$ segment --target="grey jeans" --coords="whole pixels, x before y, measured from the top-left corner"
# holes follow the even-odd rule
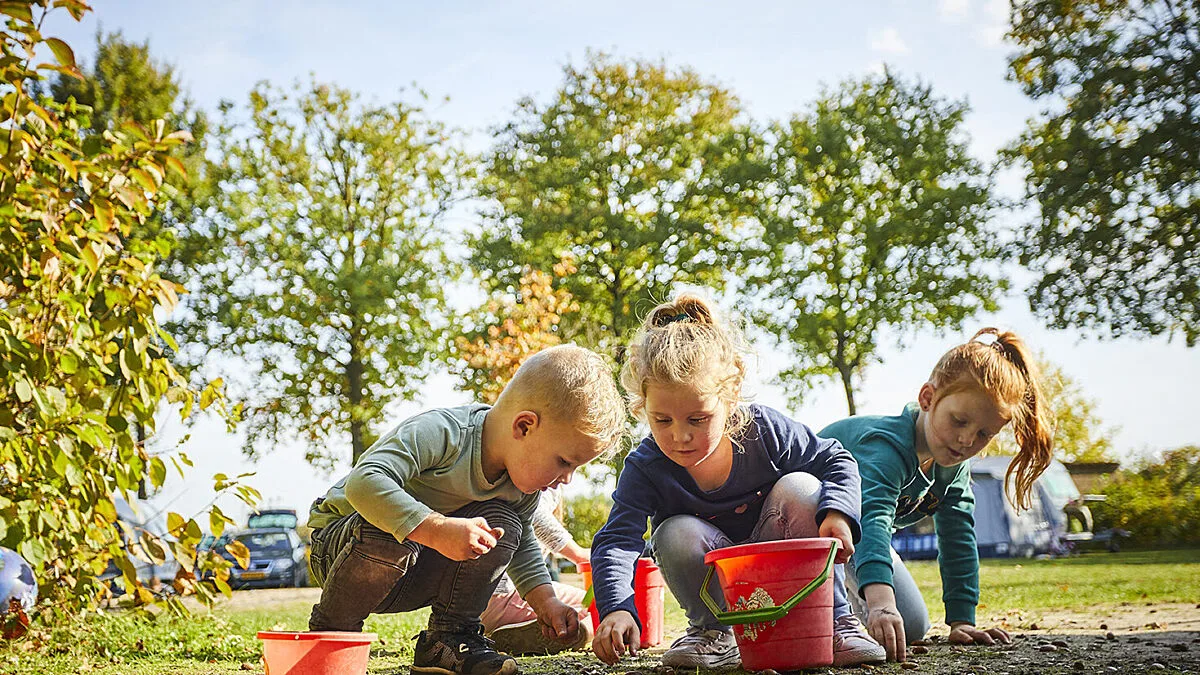
[[[313,532],[310,560],[311,577],[323,588],[319,603],[314,606],[308,623],[312,631],[361,631],[366,617],[373,613],[398,613],[432,605],[429,623],[430,630],[452,632],[474,632],[480,625],[480,617],[519,544],[523,524],[511,506],[500,500],[469,504],[449,515],[462,518],[484,517],[490,526],[504,528],[504,534],[492,550],[474,560],[452,561],[434,550],[408,540],[401,541],[371,524],[355,513]]]
[[[684,610],[691,628],[727,630],[700,599],[700,589],[707,571],[704,558],[709,551],[743,543],[818,536],[819,527],[815,519],[819,506],[821,482],[810,474],[796,472],[781,477],[766,496],[760,518],[749,538],[742,542],[734,542],[722,531],[704,519],[689,515],[677,515],[666,519],[654,530],[650,542],[652,553],[661,569],[665,581]],[[843,577],[843,565],[837,564],[834,573],[834,618],[848,614],[852,611],[847,601]],[[725,602],[715,574],[707,590],[724,610]]]
[[[922,639],[930,628],[930,618],[923,598],[913,578],[897,552],[892,548],[893,584],[897,606],[904,623],[905,639],[909,642]],[[870,609],[861,594],[854,567],[851,563],[846,570],[846,582],[848,593],[853,610],[865,624]]]

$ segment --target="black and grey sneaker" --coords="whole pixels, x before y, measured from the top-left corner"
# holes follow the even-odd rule
[[[519,671],[514,657],[495,651],[493,642],[482,634],[482,627],[473,632],[452,633],[436,631],[422,631],[417,638],[411,671],[415,673],[435,673],[443,675],[514,675]]]

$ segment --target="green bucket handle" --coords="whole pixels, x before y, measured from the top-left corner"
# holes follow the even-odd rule
[[[808,584],[782,604],[777,606],[734,611],[722,612],[709,593],[708,588],[715,568],[710,564],[700,591],[700,598],[720,623],[727,625],[736,625],[768,622],[778,620],[788,613],[792,608],[804,600],[827,580],[832,573],[835,559],[839,544],[835,541],[831,544],[827,561],[822,572]]]

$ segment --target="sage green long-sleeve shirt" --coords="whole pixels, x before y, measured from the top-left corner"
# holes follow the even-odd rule
[[[856,416],[833,423],[818,433],[821,437],[836,438],[857,460],[862,482],[862,538],[852,559],[861,589],[872,583],[893,584],[891,537],[894,531],[933,515],[938,544],[938,558],[947,624],[962,621],[974,623],[979,594],[979,566],[974,525],[974,497],[970,484],[970,470],[967,461],[951,468],[934,464],[929,477],[920,470],[916,449],[915,428],[919,406],[911,403],[897,416]]]
[[[495,482],[487,481],[482,468],[482,436],[484,419],[490,407],[480,403],[466,406],[431,410],[411,417],[383,436],[363,454],[347,476],[335,483],[310,509],[309,526],[317,529],[356,512],[373,525],[403,541],[432,512],[449,514],[471,503],[498,499],[512,504],[523,524],[520,544],[507,571],[522,596],[538,585],[551,581],[531,524],[532,515],[538,503],[538,493],[526,494],[517,489],[506,474]]]

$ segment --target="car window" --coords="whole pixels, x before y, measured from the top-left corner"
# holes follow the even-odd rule
[[[298,525],[298,517],[293,513],[261,513],[251,515],[247,521],[247,527],[254,528],[279,527],[293,529]]]
[[[250,551],[259,550],[291,550],[292,546],[291,542],[286,532],[268,532],[266,533],[249,533],[240,535],[236,538],[245,545]]]

